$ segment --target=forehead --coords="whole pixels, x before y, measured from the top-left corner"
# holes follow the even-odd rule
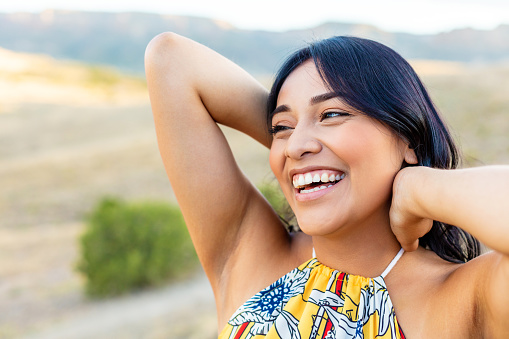
[[[307,101],[311,97],[325,93],[330,92],[330,90],[324,82],[314,64],[313,60],[307,60],[293,71],[285,80],[280,90],[278,97],[278,104],[286,104],[286,101],[293,101],[297,99],[302,99]]]

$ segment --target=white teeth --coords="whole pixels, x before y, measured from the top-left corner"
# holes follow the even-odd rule
[[[305,176],[304,180],[306,185],[311,184],[313,181],[312,175],[310,173],[306,173]]]
[[[310,189],[301,190],[300,193],[310,193],[325,189],[329,187],[331,187],[334,185],[330,185],[328,186],[323,185],[319,187],[317,187]]]
[[[324,182],[329,182],[329,176],[325,173],[324,172],[321,176],[321,181]]]
[[[304,186],[309,185],[313,183],[317,183],[321,182],[325,183],[330,182],[336,182],[341,180],[345,177],[345,173],[333,175],[333,174],[322,173],[321,176],[317,173],[314,174],[308,173],[304,174],[298,174],[294,176],[293,181],[293,186],[296,188],[301,188]],[[304,193],[313,191],[313,188],[308,190],[302,190]],[[321,188],[326,186],[322,186]]]

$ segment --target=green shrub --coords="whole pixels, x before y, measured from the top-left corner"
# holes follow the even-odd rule
[[[78,263],[78,270],[86,276],[86,293],[92,297],[99,297],[120,294],[143,287],[160,285],[172,279],[179,278],[194,270],[197,265],[198,261],[182,216],[178,208],[165,203],[157,202],[126,203],[114,198],[104,198],[95,208],[89,217],[86,230],[81,239],[81,257]]]

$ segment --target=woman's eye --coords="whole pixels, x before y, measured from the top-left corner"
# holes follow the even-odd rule
[[[336,111],[327,111],[329,112],[324,112],[320,114],[320,121],[322,121],[328,118],[340,117],[344,117],[352,115],[346,112]]]
[[[269,133],[273,135],[277,134],[279,132],[290,129],[291,127],[283,125],[274,125],[269,129]]]

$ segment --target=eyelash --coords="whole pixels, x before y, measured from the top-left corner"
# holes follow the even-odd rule
[[[320,121],[322,121],[327,118],[328,118],[328,115],[333,114],[337,114],[335,115],[343,117],[350,116],[351,114],[345,112],[337,111],[327,111],[329,112],[324,112],[320,114]]]
[[[325,119],[329,118],[328,115],[335,114],[338,116],[342,117],[346,117],[351,115],[351,114],[344,112],[332,111],[328,111],[330,112],[324,112],[320,114],[320,121],[322,121]],[[279,132],[286,130],[291,129],[291,127],[282,125],[273,125],[270,129],[269,127],[269,132],[271,135],[275,135]]]
[[[269,129],[269,133],[272,135],[274,135],[278,133],[279,132],[289,129],[290,127],[282,125],[274,125]]]

